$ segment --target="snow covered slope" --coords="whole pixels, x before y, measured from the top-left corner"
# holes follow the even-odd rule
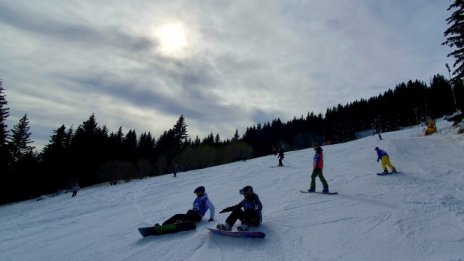
[[[28,201],[0,207],[0,260],[67,260],[255,260],[464,260],[464,136],[455,134],[443,120],[439,125],[443,132],[427,137],[418,137],[421,127],[382,134],[385,140],[379,141],[377,135],[342,144],[324,146],[325,166],[324,172],[332,191],[338,191],[339,195],[302,194],[297,190],[309,188],[309,180],[314,152],[310,149],[287,153],[284,161],[285,167],[277,167],[277,157],[271,156],[205,169],[181,173],[175,179],[172,175],[140,180],[116,186],[103,185],[84,189],[74,198],[67,194],[40,201]],[[252,185],[264,204],[262,229],[267,235],[265,239],[239,239],[210,235],[206,227],[212,227],[225,220],[227,214],[217,214],[222,209],[237,203],[242,199],[237,190],[246,185]],[[136,228],[161,222],[175,213],[183,213],[190,208],[194,198],[193,189],[200,185],[204,186],[217,209],[215,222],[202,221],[195,230],[157,237],[142,238]],[[386,176],[374,175],[381,170],[374,149],[378,145],[390,154],[392,162],[403,174]],[[317,180],[317,190],[321,190],[321,183]]]

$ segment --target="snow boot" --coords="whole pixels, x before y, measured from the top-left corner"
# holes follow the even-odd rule
[[[231,225],[227,223],[222,223],[224,224],[218,224],[216,227],[218,230],[231,231],[232,226]]]
[[[241,231],[248,231],[248,225],[244,224],[242,224],[236,228],[238,229],[236,230]]]
[[[308,189],[308,192],[311,193],[315,192],[315,189]]]
[[[326,188],[322,190],[322,193],[326,194],[329,193],[329,189],[327,188]]]

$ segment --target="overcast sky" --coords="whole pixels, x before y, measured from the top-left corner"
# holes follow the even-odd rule
[[[454,64],[446,55],[452,50],[440,44],[445,40],[443,33],[448,27],[445,20],[451,13],[447,9],[451,2],[446,0],[215,0],[137,0],[126,1],[60,0],[18,1],[0,0],[0,75],[10,110],[8,129],[12,128],[24,114],[28,114],[34,145],[39,149],[48,142],[54,130],[63,125],[76,128],[94,112],[99,124],[107,126],[111,132],[122,126],[124,133],[132,129],[138,134],[149,131],[157,139],[163,131],[172,127],[180,116],[184,115],[192,138],[218,132],[222,139],[232,138],[236,128],[241,136],[247,127],[279,118],[284,122],[311,112],[324,114],[327,108],[378,95],[402,82],[418,79],[428,84],[435,73],[448,77],[445,63]]]

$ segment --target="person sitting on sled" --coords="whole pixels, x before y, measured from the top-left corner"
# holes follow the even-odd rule
[[[214,221],[215,207],[211,201],[209,200],[208,195],[205,191],[205,186],[198,186],[194,191],[197,197],[194,200],[192,209],[188,210],[186,214],[176,214],[168,219],[161,224],[163,225],[174,224],[187,221],[200,222],[205,214],[209,209],[210,213],[210,217],[208,221]],[[155,226],[159,226],[159,224],[155,224]]]
[[[388,173],[387,167],[389,167],[393,173],[395,173],[397,172],[395,167],[391,164],[389,156],[386,151],[383,150],[378,148],[379,147],[375,147],[375,151],[376,151],[378,156],[377,161],[377,162],[381,161],[382,169],[383,169],[383,173]]]
[[[236,205],[223,209],[218,213],[232,212],[227,218],[225,223],[217,225],[217,229],[228,231],[230,231],[237,220],[241,220],[241,225],[237,227],[237,230],[242,231],[247,231],[249,226],[259,226],[262,222],[262,211],[263,207],[258,195],[254,193],[252,186],[246,186],[239,190],[240,194],[244,196],[244,198],[241,202]]]
[[[311,177],[310,190],[309,188],[308,192],[315,192],[316,184],[316,176],[317,178],[318,176],[322,183],[323,187],[322,193],[329,193],[329,187],[327,182],[323,175],[323,152],[322,148],[319,146],[315,148],[314,147],[315,153],[313,160],[313,169]]]

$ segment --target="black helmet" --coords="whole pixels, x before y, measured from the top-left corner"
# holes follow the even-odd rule
[[[197,187],[194,191],[194,193],[205,193],[205,187],[204,186],[201,186]]]
[[[321,153],[322,152],[322,148],[319,146],[314,149],[317,153]]]
[[[377,147],[375,147],[375,150],[379,150],[379,148]]]
[[[243,187],[243,188],[239,190],[239,193],[243,195],[248,194],[249,194],[253,193],[253,189],[252,186],[247,186]]]

